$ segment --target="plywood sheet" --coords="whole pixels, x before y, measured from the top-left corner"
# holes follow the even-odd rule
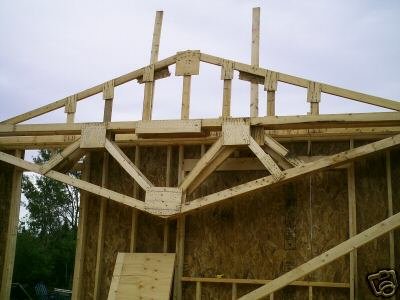
[[[174,266],[175,254],[171,253],[119,253],[116,261],[113,278],[111,283],[108,300],[137,299],[164,299],[168,300],[170,295]]]

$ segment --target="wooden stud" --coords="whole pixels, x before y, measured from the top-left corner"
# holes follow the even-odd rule
[[[309,102],[311,106],[311,112],[310,110],[311,115],[318,115],[319,113],[319,104],[321,100],[321,84],[317,82],[309,82],[309,84],[307,94],[307,102]]]
[[[41,166],[41,172],[42,174],[46,174],[47,172],[55,167],[59,164],[67,157],[80,148],[80,141],[79,139],[64,149],[64,150],[53,155],[49,161]]]
[[[265,77],[264,88],[265,91],[267,91],[267,116],[274,116],[275,114],[275,95],[277,88],[277,81],[278,75],[275,71],[267,70]]]
[[[311,286],[309,286],[308,291],[308,299],[311,300],[313,299],[313,287]]]
[[[196,282],[196,294],[195,299],[197,300],[201,300],[201,282]]]
[[[65,108],[64,112],[67,113],[67,123],[73,123],[74,121],[76,109],[77,95],[73,95],[71,96],[66,98],[66,101]]]
[[[260,31],[260,7],[255,7],[257,8],[253,8],[252,15],[252,33],[251,56],[251,65],[257,67],[259,66],[259,53]],[[251,86],[250,117],[258,117],[258,83],[252,81]]]
[[[400,212],[369,228],[364,231],[332,248],[318,256],[301,265],[255,290],[238,299],[240,300],[261,299],[270,294],[279,290],[294,281],[305,276],[314,271],[324,266],[349,253],[354,249],[358,248],[400,226]]]
[[[173,300],[182,300],[182,279],[183,275],[184,253],[185,229],[185,216],[179,216],[177,219],[176,242],[176,247],[175,251],[176,255],[175,267],[174,280],[174,285]],[[180,185],[184,179],[183,163],[184,157],[184,146],[179,146],[178,161],[178,185]],[[185,197],[182,197],[182,205],[185,201]]]
[[[249,147],[252,151],[258,158],[271,174],[273,178],[277,181],[284,177],[284,173],[281,171],[279,167],[274,161],[269,154],[265,153],[265,152],[258,144],[253,138],[250,138],[250,142]]]
[[[155,86],[154,79],[155,68],[155,64],[158,60],[161,32],[163,16],[163,11],[157,11],[156,14],[153,35],[151,52],[150,65],[144,72],[143,77],[143,82],[145,82],[144,93],[143,107],[142,120],[152,120],[152,115],[154,96],[154,90]]]
[[[10,299],[12,281],[14,265],[17,236],[19,220],[20,205],[21,197],[21,192],[22,170],[14,166],[12,173],[12,185],[10,195],[10,204],[8,218],[8,227],[6,233],[6,242],[3,260],[4,262],[2,273],[2,281],[0,284],[0,299]],[[16,149],[15,153],[16,157],[11,155],[10,156],[19,159],[24,156],[24,152]]]
[[[282,145],[269,135],[268,134],[264,134],[264,142],[266,146],[267,146],[278,154],[282,156],[282,157],[286,157],[289,152],[289,150]]]
[[[132,209],[131,225],[130,246],[130,252],[136,252],[137,242],[137,229],[138,219],[139,213],[137,209],[133,208]],[[137,168],[140,169],[140,147],[136,145],[135,150],[134,163]],[[133,186],[133,197],[135,198],[139,198],[139,186],[136,181],[134,181]]]
[[[190,104],[190,100],[191,80],[191,76],[189,75],[184,75],[183,78],[182,100],[181,114],[181,118],[182,120],[187,119],[189,119]]]
[[[81,299],[82,283],[82,277],[84,264],[85,250],[86,239],[87,231],[87,222],[88,210],[87,203],[89,194],[83,190],[80,193],[79,220],[78,225],[76,247],[73,281],[72,292],[72,300],[76,300]],[[85,181],[90,181],[90,153],[86,155],[84,161],[84,169],[82,173],[82,179]]]
[[[172,153],[172,147],[168,145],[167,149],[166,168],[166,174],[165,179],[166,177],[165,186],[170,188],[171,184],[171,173]],[[166,253],[168,252],[169,236],[169,222],[167,219],[164,221],[163,240],[163,252]]]
[[[221,71],[221,79],[224,80],[223,87],[223,99],[222,116],[223,118],[230,117],[231,107],[231,92],[232,82],[234,70],[234,61],[224,60],[222,64]]]
[[[236,283],[232,283],[232,295],[231,299],[234,300],[238,299],[237,298],[237,285]]]
[[[390,151],[386,151],[386,170],[387,188],[388,210],[388,217],[392,216],[393,214],[393,200],[392,185],[391,164],[391,156]],[[395,270],[395,248],[394,231],[390,231],[389,234],[389,247],[390,267]]]
[[[349,166],[347,170],[348,201],[349,213],[349,237],[351,238],[357,234],[357,212],[356,214],[357,208],[356,201],[355,178],[355,174],[354,163],[352,162]],[[350,261],[350,276],[349,280],[350,284],[350,299],[357,299],[357,281],[358,283],[357,274],[357,249],[356,249],[352,251],[351,250],[349,259]],[[350,149],[354,149],[354,140],[350,139]]]

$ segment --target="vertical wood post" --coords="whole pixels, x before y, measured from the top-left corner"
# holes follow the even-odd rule
[[[182,300],[182,282],[181,280],[183,275],[184,253],[185,229],[185,216],[181,216],[177,218],[176,246],[176,257],[174,279],[174,300]],[[179,148],[178,165],[178,185],[183,181],[184,175],[183,167],[184,153],[184,146],[180,144]],[[185,201],[185,197],[183,197],[182,202],[183,204]]]
[[[168,187],[171,185],[171,172],[172,152],[172,146],[168,146],[167,149],[166,168],[166,179],[165,186]],[[169,223],[167,218],[164,222],[163,242],[163,252],[166,253],[168,252],[169,236]]]
[[[236,300],[237,298],[237,285],[236,283],[232,283],[232,300]]]
[[[355,175],[354,164],[355,163],[351,162],[347,170],[348,186],[348,196],[349,218],[349,237],[351,238],[357,234],[356,209],[356,204],[355,181]],[[357,299],[357,248],[350,253],[350,299]],[[350,149],[354,148],[354,142],[352,138],[350,141]]]
[[[146,80],[144,90],[144,96],[143,107],[142,120],[152,120],[152,112],[154,96],[154,89],[155,85],[154,78],[154,65],[158,60],[161,32],[163,16],[163,11],[157,11],[156,14],[153,35],[151,52],[150,63],[153,66],[149,72],[152,72],[150,80]]]
[[[137,234],[137,225],[138,217],[139,213],[137,209],[133,208],[132,209],[131,226],[130,247],[130,252],[136,252]],[[140,147],[137,145],[135,148],[134,164],[139,168],[140,168]],[[134,180],[133,189],[133,195],[134,199],[139,197],[139,187],[138,183]]]
[[[259,67],[259,53],[260,31],[260,9],[261,8],[257,7],[252,9],[252,31],[251,54],[251,65]],[[251,82],[251,91],[250,96],[251,94],[250,105],[250,117],[258,117],[258,105],[259,101],[258,96],[258,83],[255,82]]]
[[[222,113],[222,117],[227,118],[225,117],[230,117],[231,113],[231,92],[232,82],[234,70],[234,62],[228,60],[224,60],[222,64],[221,71],[221,80],[223,80],[223,100]]]
[[[391,165],[391,158],[390,151],[386,152],[386,174],[387,182],[388,210],[388,214],[387,218],[393,215],[393,205],[392,186]],[[395,252],[394,235],[394,231],[390,231],[389,234],[389,248],[390,262],[390,266],[393,270],[395,267]]]
[[[83,190],[80,190],[79,222],[78,224],[77,237],[75,258],[74,271],[72,293],[72,300],[77,300],[81,298],[82,280],[82,274],[85,252],[87,221],[87,205],[88,197],[89,193]],[[82,174],[82,179],[88,182],[90,181],[90,154],[88,153],[85,157],[84,162],[84,166]]]
[[[10,297],[12,280],[14,266],[16,245],[19,217],[20,206],[21,196],[21,190],[22,170],[14,166],[11,176],[12,176],[12,184],[10,194],[10,204],[8,218],[8,225],[6,238],[5,245],[4,257],[4,261],[1,280],[0,299],[9,299]],[[20,158],[24,158],[24,152],[20,150],[16,150],[14,155]]]
[[[190,100],[191,80],[191,76],[189,75],[184,75],[183,78],[182,98],[181,117],[181,119],[189,119],[190,104]]]
[[[102,197],[101,200],[99,218],[99,227],[97,243],[96,263],[95,274],[95,282],[93,296],[94,294],[94,299],[99,299],[100,295],[101,281],[102,274],[103,256],[104,236],[106,213],[107,206],[108,202],[106,198]],[[105,101],[103,119],[103,123],[110,122],[112,117],[112,107],[114,95],[114,84],[113,80],[106,83],[103,88],[103,98]],[[102,171],[102,177],[101,186],[107,188],[108,182],[109,153],[105,151],[103,154]]]
[[[195,299],[197,300],[201,300],[201,282],[196,282],[196,295]]]
[[[267,116],[275,116],[275,93],[277,89],[277,77],[278,77],[276,72],[270,71],[268,70],[265,76],[264,90],[267,91],[267,107],[266,112],[267,110]]]

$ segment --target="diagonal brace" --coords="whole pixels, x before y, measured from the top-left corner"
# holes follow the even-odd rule
[[[66,158],[80,148],[80,138],[77,139],[77,140],[68,146],[62,151],[60,153],[56,153],[49,161],[41,166],[41,174],[45,174],[52,169],[58,165]]]
[[[116,144],[106,139],[105,144],[106,149],[129,175],[145,190],[149,190],[150,188],[154,186],[146,177],[130,160]]]

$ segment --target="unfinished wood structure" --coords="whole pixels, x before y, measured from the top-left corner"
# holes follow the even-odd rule
[[[259,37],[260,11],[256,7],[253,11],[251,64],[228,60],[196,50],[184,51],[158,61],[162,12],[156,14],[150,64],[144,67],[0,123],[0,253],[1,299],[7,299],[11,282],[19,207],[21,171],[34,172],[79,188],[81,192],[80,217],[73,286],[73,299],[107,299],[118,286],[118,271],[124,257],[137,267],[145,254],[125,255],[117,253],[174,253],[173,299],[371,299],[375,299],[368,287],[366,276],[380,269],[393,268],[400,272],[400,102],[369,95],[259,67]],[[222,116],[214,119],[190,119],[191,80],[201,73],[201,66],[205,63],[221,67]],[[169,68],[174,64],[176,76],[182,76],[181,120],[152,120],[152,113],[156,81],[170,76]],[[115,88],[132,80],[144,85],[143,118],[137,121],[111,122]],[[275,112],[276,94],[280,82],[307,89],[308,115],[277,116]],[[320,114],[319,105],[323,93],[392,110],[388,112],[342,114]],[[74,123],[77,102],[103,92],[104,106],[103,123]],[[231,118],[231,89],[237,72],[240,79],[250,82],[250,99],[242,99],[249,103],[251,115],[238,118]],[[23,149],[54,148],[59,149],[49,162],[39,166],[23,159]],[[64,107],[68,122],[53,124],[32,124],[20,123]],[[260,116],[258,110],[260,97],[267,97],[267,116]],[[73,168],[83,171],[80,179],[70,177],[66,172]],[[265,95],[258,95],[259,85],[264,87]]]

